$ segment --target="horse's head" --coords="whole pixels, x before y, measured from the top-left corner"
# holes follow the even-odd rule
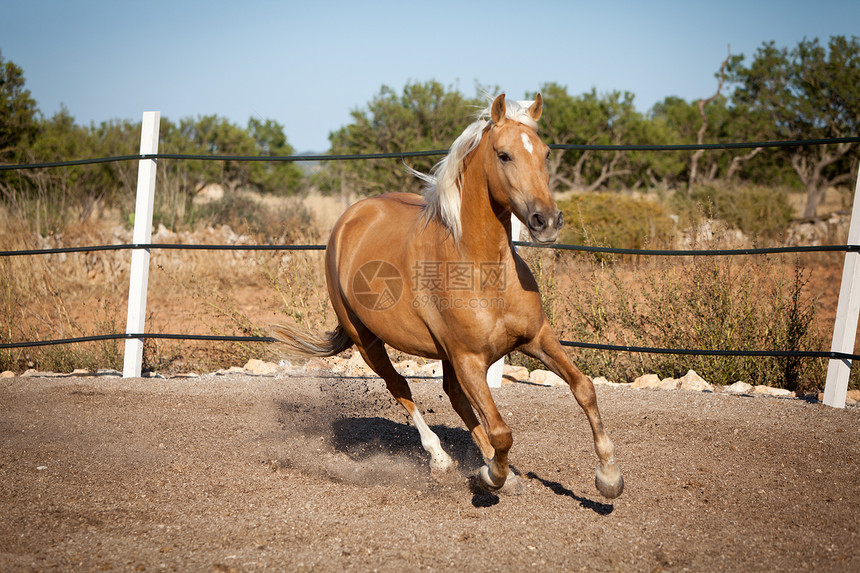
[[[491,199],[500,207],[515,214],[526,226],[535,242],[545,244],[555,242],[563,223],[563,217],[550,192],[548,185],[549,178],[547,163],[549,148],[538,136],[535,129],[542,112],[542,97],[538,94],[534,102],[518,116],[512,117],[508,114],[504,93],[495,99],[491,107],[492,127],[489,131],[486,149],[485,166]]]

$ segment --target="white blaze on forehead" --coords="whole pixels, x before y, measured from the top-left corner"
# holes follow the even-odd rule
[[[531,154],[533,153],[533,146],[527,134],[522,132],[521,137],[522,141],[525,148],[528,153]]]

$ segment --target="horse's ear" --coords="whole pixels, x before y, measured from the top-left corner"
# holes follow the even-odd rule
[[[504,122],[507,114],[505,99],[505,94],[501,94],[493,102],[491,110],[491,117],[495,125],[500,127]]]
[[[538,93],[532,105],[529,107],[528,112],[530,116],[534,121],[538,121],[542,114],[542,109],[543,105],[542,101],[542,97],[540,93]]]

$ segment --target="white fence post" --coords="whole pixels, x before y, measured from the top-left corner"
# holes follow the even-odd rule
[[[503,369],[505,360],[503,357],[489,367],[487,374],[487,380],[489,388],[499,388],[502,384]],[[516,241],[520,240],[521,228],[521,223],[517,217],[511,214],[512,241]],[[516,252],[516,247],[513,248]]]
[[[831,352],[853,353],[860,309],[860,252],[846,252],[831,346]],[[851,364],[850,359],[829,359],[823,402],[829,406],[839,408],[845,407]],[[858,174],[855,190],[847,243],[851,245],[860,245],[860,167],[858,167]]]
[[[133,249],[131,260],[128,308],[126,333],[139,334],[144,332],[150,253],[148,249]],[[151,242],[155,184],[157,163],[155,159],[139,160],[139,166],[133,236],[133,244],[147,244]],[[158,147],[160,111],[143,113],[141,133],[140,154],[156,154]],[[143,350],[143,339],[126,339],[123,372],[123,378],[141,377]]]

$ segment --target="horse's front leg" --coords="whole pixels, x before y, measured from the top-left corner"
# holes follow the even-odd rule
[[[486,380],[487,365],[486,360],[474,355],[452,357],[451,363],[454,368],[460,389],[465,395],[478,417],[484,429],[490,446],[484,454],[492,452],[492,457],[479,471],[480,480],[485,488],[492,491],[500,490],[505,484],[509,474],[508,453],[513,443],[511,430],[502,418],[494,402]]]
[[[544,363],[548,368],[561,377],[568,383],[575,398],[585,413],[590,424],[593,433],[595,449],[600,462],[596,472],[595,485],[601,494],[610,499],[618,497],[623,492],[624,484],[621,472],[614,458],[615,448],[604,428],[597,404],[596,394],[591,379],[585,375],[572,363],[547,322],[544,322],[539,334],[530,342],[519,349]]]

